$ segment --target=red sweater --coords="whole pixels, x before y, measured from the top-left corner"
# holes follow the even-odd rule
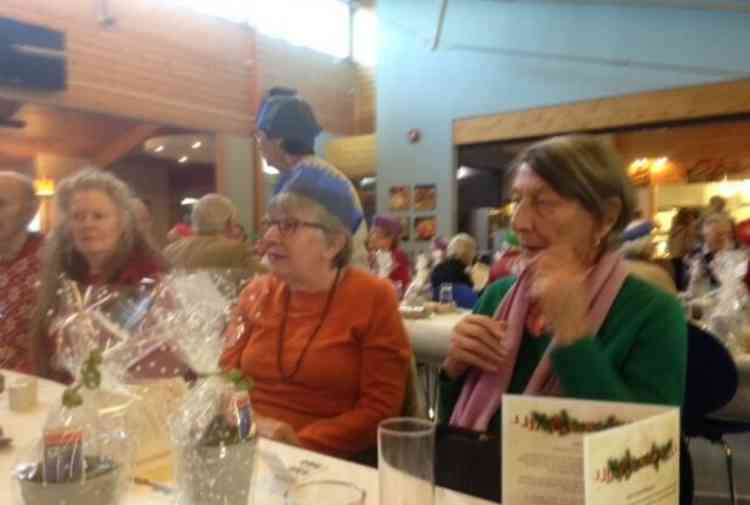
[[[39,252],[44,241],[43,236],[36,234],[30,234],[20,252],[12,259],[6,261],[0,260],[0,368],[5,368],[25,373],[32,373],[34,367],[31,357],[29,325],[36,301],[36,287],[41,265]]]
[[[343,274],[322,328],[312,342],[296,376],[284,381],[277,365],[283,306],[287,285],[277,277],[271,274],[256,278],[242,293],[229,334],[244,329],[239,342],[225,352],[221,364],[226,368],[239,368],[256,382],[251,396],[254,409],[261,415],[285,422],[292,426],[304,447],[339,456],[350,456],[375,445],[378,424],[382,419],[399,415],[402,411],[411,349],[402,321],[392,286],[386,281],[354,268],[349,268]],[[287,375],[295,368],[303,349],[321,318],[327,294],[293,292],[290,299],[286,332],[283,342],[282,368]]]

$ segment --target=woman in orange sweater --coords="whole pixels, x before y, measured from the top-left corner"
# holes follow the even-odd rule
[[[399,313],[395,292],[389,282],[349,266],[352,230],[359,226],[362,216],[352,200],[348,181],[314,168],[297,172],[271,202],[262,242],[272,272],[256,278],[243,291],[229,330],[240,335],[238,342],[224,353],[221,364],[226,368],[237,368],[254,381],[252,400],[261,433],[279,440],[341,457],[352,457],[376,444],[377,425],[383,419],[399,415],[403,408],[411,349]]]

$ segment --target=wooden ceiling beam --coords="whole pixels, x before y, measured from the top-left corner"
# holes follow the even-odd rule
[[[632,125],[643,125],[750,113],[750,79],[646,92],[532,109],[455,120],[453,126],[454,144],[460,145],[554,135],[568,132],[597,131]]]
[[[138,124],[130,129],[110,143],[101,148],[92,158],[92,162],[99,167],[104,169],[127,154],[150,137],[158,133],[161,128],[161,125],[147,124]]]

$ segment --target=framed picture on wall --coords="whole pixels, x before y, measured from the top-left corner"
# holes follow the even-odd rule
[[[411,232],[411,225],[409,216],[400,216],[399,219],[401,226],[401,233],[400,240],[404,242],[410,240]]]
[[[436,202],[437,196],[435,184],[427,184],[425,185],[416,185],[414,191],[414,207],[416,211],[432,211],[436,209]]]
[[[409,210],[411,203],[411,192],[409,186],[391,186],[389,192],[389,210],[398,211]]]
[[[416,217],[414,220],[414,227],[415,239],[419,241],[430,241],[435,237],[437,230],[437,216],[430,216]]]

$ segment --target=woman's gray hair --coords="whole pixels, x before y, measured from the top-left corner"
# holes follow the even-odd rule
[[[561,196],[577,201],[600,222],[605,218],[608,206],[613,199],[619,201],[621,208],[616,220],[604,241],[605,248],[612,249],[618,245],[620,234],[631,220],[635,207],[634,191],[622,159],[611,143],[599,137],[591,135],[568,135],[555,137],[535,143],[520,153],[513,164],[512,176],[522,164],[526,164]]]
[[[235,223],[238,221],[239,212],[236,207],[230,199],[222,195],[215,193],[209,193],[200,198],[193,209],[191,215],[191,220],[192,226],[196,234],[201,235],[217,235],[225,232],[228,224]]]
[[[329,245],[332,245],[334,240],[337,235],[342,235],[345,239],[345,243],[343,247],[334,258],[332,264],[332,268],[343,268],[347,266],[351,263],[353,247],[351,230],[344,226],[340,219],[335,216],[319,203],[309,198],[293,193],[280,193],[273,197],[269,205],[269,211],[275,210],[279,210],[287,214],[297,212],[310,212],[314,214],[316,222],[320,223],[324,228],[323,232]]]
[[[447,247],[447,257],[456,257],[468,265],[476,254],[477,248],[477,242],[472,236],[466,233],[459,233],[452,237]]]
[[[163,262],[161,254],[148,237],[136,224],[132,203],[132,192],[125,183],[110,173],[96,168],[86,168],[60,181],[54,197],[57,211],[57,223],[47,239],[44,249],[43,268],[36,312],[32,321],[32,338],[37,351],[42,351],[41,346],[46,336],[50,313],[55,306],[58,292],[63,277],[80,282],[84,281],[88,269],[85,258],[74,248],[70,219],[73,196],[82,191],[99,191],[107,195],[119,211],[123,225],[123,233],[115,253],[103,270],[104,282],[109,282],[123,269],[134,250],[139,249],[151,257]],[[39,356],[36,363],[41,373],[46,372],[46,363],[41,362]]]

